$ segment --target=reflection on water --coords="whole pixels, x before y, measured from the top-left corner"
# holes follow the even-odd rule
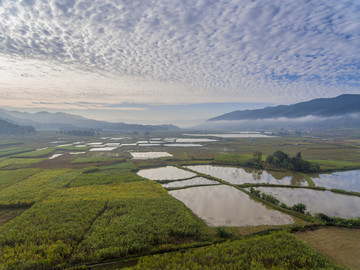
[[[276,188],[264,187],[260,187],[256,188],[263,192],[274,196],[289,206],[299,203],[304,203],[307,207],[307,211],[314,213],[323,213],[329,216],[335,216],[345,218],[360,217],[360,197],[353,196],[349,196],[338,194],[333,193],[329,191],[319,191],[307,189]]]
[[[339,189],[341,189],[349,191],[355,191],[360,192],[360,170],[354,170],[352,171],[336,172],[329,174],[322,174],[315,176],[312,177],[313,180],[316,186],[321,186],[330,189],[334,188]]]
[[[219,184],[219,182],[212,180],[207,179],[203,177],[197,177],[187,180],[180,181],[176,181],[161,185],[165,188],[169,188],[182,187],[200,185],[210,185]]]
[[[290,224],[294,222],[291,217],[275,210],[269,209],[263,205],[254,201],[246,194],[232,187],[224,185],[217,186],[197,187],[171,191],[169,193],[177,199],[181,201],[210,226],[246,226],[269,225],[275,225]]]
[[[141,170],[137,173],[138,175],[151,180],[173,180],[184,179],[196,176],[196,174],[171,166],[166,166],[166,167],[147,169]]]
[[[187,166],[186,168],[208,175],[218,178],[233,184],[258,183],[264,183],[275,184],[288,185],[307,186],[307,182],[299,175],[281,172],[271,172],[271,175],[269,172],[262,170],[247,169],[241,168],[227,167],[207,165],[199,165],[195,166]]]

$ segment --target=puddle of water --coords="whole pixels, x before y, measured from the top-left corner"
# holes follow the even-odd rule
[[[106,143],[105,146],[110,147],[116,147],[114,146],[119,147],[120,145],[120,143]]]
[[[48,158],[49,160],[54,159],[63,155],[64,154],[53,154],[52,156]]]
[[[322,174],[315,176],[311,177],[314,182],[316,186],[321,186],[330,189],[334,188],[337,189],[341,189],[349,191],[353,191],[360,192],[360,170],[354,170],[350,171],[336,172],[329,174]]]
[[[137,174],[139,174],[138,175],[151,180],[177,180],[184,179],[196,176],[196,174],[180,169],[176,167],[170,166],[166,166],[166,167],[147,169],[140,170]]]
[[[224,185],[220,185],[218,186],[196,187],[179,190],[169,191],[169,193],[177,199],[181,201],[197,215],[202,219],[210,226],[247,226],[270,225],[275,225],[290,224],[295,221],[289,216],[275,210],[270,209],[261,204],[254,201],[246,194],[232,187]]]
[[[85,154],[87,152],[69,152],[70,155]]]
[[[182,187],[198,185],[210,185],[219,184],[219,182],[212,180],[207,179],[203,177],[196,177],[191,179],[180,181],[176,181],[161,185],[165,188],[169,188]]]
[[[64,144],[58,145],[55,147],[63,147],[70,146],[74,145],[71,143],[69,144]]]
[[[121,146],[135,146],[138,144],[136,143],[125,143],[123,144],[119,145]]]
[[[269,173],[269,172],[262,170],[256,170],[245,168],[247,169],[241,168],[227,167],[207,165],[199,165],[195,166],[186,166],[186,168],[208,175],[218,178],[233,184],[258,183],[280,184],[283,185],[292,185],[307,186],[307,181],[300,176],[295,174],[289,175],[288,173],[274,172]]]
[[[146,141],[138,141],[135,143],[140,144],[147,144],[150,142]]]
[[[107,151],[111,151],[118,148],[119,147],[94,147],[96,148],[92,148],[88,151],[94,152],[98,151],[100,152]]]
[[[189,143],[188,144],[184,143],[174,143],[172,144],[164,144],[164,146],[169,147],[199,147],[203,146],[201,144],[197,144]]]
[[[133,159],[151,159],[163,157],[168,157],[173,156],[173,155],[166,152],[130,152],[130,153],[133,157]]]
[[[319,191],[308,189],[277,188],[264,187],[255,188],[263,192],[274,196],[289,206],[299,203],[304,203],[307,207],[307,211],[314,213],[323,213],[329,216],[335,216],[345,218],[360,217],[360,197],[353,196],[349,196],[338,194],[333,193],[329,191]]]
[[[198,138],[179,138],[174,142],[179,143],[192,143],[209,142],[214,142],[218,141],[214,139]]]
[[[92,146],[97,145],[101,145],[104,143],[102,142],[94,142],[90,143],[87,143],[87,145]]]
[[[162,145],[160,144],[156,144],[154,143],[150,144],[152,143],[148,143],[146,144],[138,144],[138,146],[145,147],[160,146]]]

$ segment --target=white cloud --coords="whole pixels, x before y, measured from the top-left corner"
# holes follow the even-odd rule
[[[177,103],[182,102],[241,101],[294,102],[318,97],[333,96],[344,93],[359,93],[360,75],[360,5],[355,1],[351,2],[326,0],[308,1],[255,1],[239,0],[221,1],[147,0],[141,1],[119,0],[51,0],[47,1],[33,0],[2,0],[0,4],[0,99],[22,102],[37,100],[52,101],[56,99],[78,101],[140,102]]]

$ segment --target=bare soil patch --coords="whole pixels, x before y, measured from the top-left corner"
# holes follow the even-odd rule
[[[311,231],[301,232],[294,233],[296,237],[308,243],[308,244],[327,257],[334,263],[343,265],[351,267],[353,269],[360,269],[360,229],[352,229],[333,227],[327,227]]]

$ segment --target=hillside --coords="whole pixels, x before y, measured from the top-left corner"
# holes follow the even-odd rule
[[[17,134],[22,134],[31,133],[35,132],[35,129],[31,126],[21,126],[13,124],[4,120],[0,119],[0,134],[12,135]]]
[[[266,119],[283,118],[281,117],[292,118],[298,118],[311,115],[314,116],[327,117],[338,116],[355,113],[360,113],[360,95],[352,94],[346,94],[333,98],[321,98],[295,104],[291,105],[282,105],[274,107],[267,107],[263,109],[249,110],[239,110],[228,113],[210,119],[207,121],[234,120],[243,120]]]
[[[61,129],[65,130],[84,129],[100,130],[110,132],[121,132],[144,131],[155,131],[176,130],[180,128],[173,125],[151,125],[129,124],[120,122],[118,123],[110,123],[110,122],[88,119],[78,115],[63,113],[52,113],[44,111],[35,113],[22,112],[16,111],[9,111],[0,109],[0,118],[22,125],[30,125],[39,130],[57,130]]]

